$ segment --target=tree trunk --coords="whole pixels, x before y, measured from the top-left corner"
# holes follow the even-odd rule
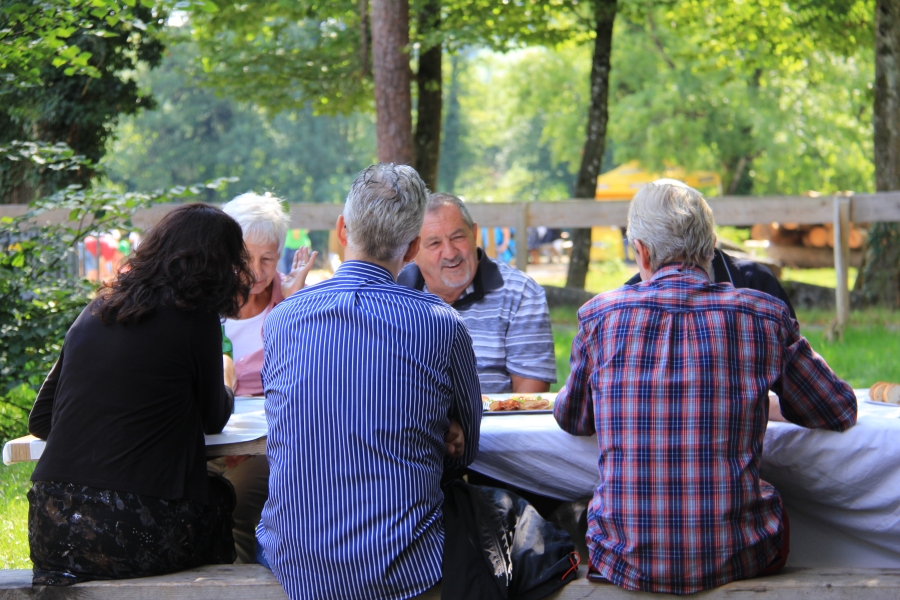
[[[593,201],[595,195],[597,178],[600,172],[605,146],[608,115],[608,97],[613,28],[617,7],[617,0],[593,0],[596,38],[591,71],[591,99],[581,165],[576,182],[574,194],[575,198]],[[584,288],[589,264],[591,244],[591,229],[575,229],[573,233],[573,244],[567,279],[566,287]]]
[[[415,167],[421,177],[431,191],[437,191],[441,133],[442,113],[442,45],[439,44],[420,53],[417,80],[418,102],[417,118],[414,142]],[[419,14],[419,34],[439,29],[441,4],[436,0],[427,0]]]
[[[458,54],[454,54],[450,59],[451,70],[449,80],[447,100],[446,119],[443,127],[444,131],[441,142],[442,150],[440,156],[443,167],[439,170],[440,180],[439,189],[453,193],[465,153],[462,141],[465,137],[466,133],[465,125],[462,119],[459,99],[461,86],[460,81],[462,71],[464,67]]]
[[[889,191],[900,190],[900,5],[894,0],[877,0],[875,10],[875,62],[874,109],[873,113],[875,178],[877,191]],[[893,307],[900,307],[900,223],[874,223],[869,230],[867,251],[862,278],[862,290],[866,301]]]
[[[413,152],[411,114],[410,70],[408,49],[409,45],[409,0],[372,0],[371,9],[373,72],[375,88],[377,155],[379,161],[413,165]]]

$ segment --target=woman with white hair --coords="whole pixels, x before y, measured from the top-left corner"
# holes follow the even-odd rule
[[[301,248],[295,253],[290,272],[285,275],[279,274],[276,269],[283,250],[290,218],[283,208],[280,200],[270,194],[245,193],[236,197],[223,207],[224,212],[240,224],[250,259],[249,263],[256,276],[248,301],[241,309],[240,318],[225,320],[225,334],[232,341],[236,376],[235,396],[262,395],[263,391],[260,373],[263,359],[262,326],[265,318],[274,306],[303,287],[317,253],[310,254],[309,248]]]
[[[295,253],[289,274],[279,274],[276,269],[283,249],[290,220],[279,199],[269,194],[244,193],[223,206],[223,210],[241,226],[245,248],[249,255],[248,263],[256,277],[248,299],[241,308],[239,318],[224,320],[225,335],[232,341],[236,381],[233,389],[236,396],[263,395],[261,372],[263,361],[262,327],[266,317],[276,304],[304,287],[306,278],[317,254],[304,247]],[[233,516],[235,524],[233,532],[238,563],[256,563],[256,540],[255,531],[268,494],[269,467],[265,455],[251,456],[232,456],[210,462],[212,470],[220,473],[234,485],[237,501]]]

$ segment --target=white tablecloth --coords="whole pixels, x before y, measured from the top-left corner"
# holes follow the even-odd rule
[[[843,433],[805,429],[791,424],[770,422],[766,435],[760,475],[776,487],[784,498],[792,527],[790,566],[900,567],[900,407],[876,406],[863,401],[868,399],[866,390],[858,390],[859,406],[858,425]],[[474,470],[523,489],[566,500],[590,496],[598,481],[596,437],[576,437],[561,431],[551,415],[519,415],[515,416],[488,416],[483,419],[479,457],[472,466]]]

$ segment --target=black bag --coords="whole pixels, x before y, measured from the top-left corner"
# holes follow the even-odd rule
[[[557,590],[575,578],[580,559],[568,534],[556,524],[544,520],[529,503],[514,493],[502,489],[470,485],[459,479],[444,486],[444,518],[445,534],[441,591],[442,600],[482,599],[489,600],[538,600]]]

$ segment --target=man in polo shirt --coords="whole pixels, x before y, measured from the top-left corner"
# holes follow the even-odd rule
[[[556,367],[553,342],[545,291],[524,273],[489,258],[476,244],[478,229],[461,199],[449,194],[430,194],[422,230],[420,248],[413,264],[406,267],[399,276],[397,283],[435,294],[458,311],[468,326],[473,341],[482,393],[531,393],[548,391],[551,383],[556,381]]]

